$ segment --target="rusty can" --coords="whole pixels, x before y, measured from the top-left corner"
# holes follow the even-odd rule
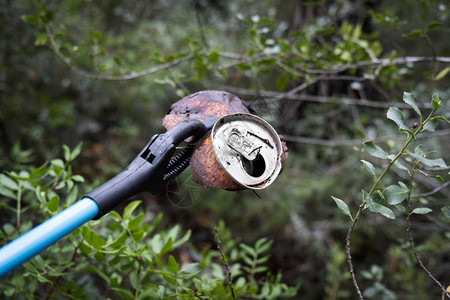
[[[163,118],[163,124],[168,130],[180,122],[187,119],[196,119],[202,121],[211,116],[221,118],[216,124],[214,134],[229,121],[237,126],[229,143],[234,150],[228,145],[228,140],[224,140],[227,151],[214,153],[213,146],[212,134],[206,134],[197,142],[191,158],[190,165],[192,172],[192,180],[205,188],[218,188],[233,191],[243,190],[247,188],[260,189],[268,186],[278,175],[282,170],[288,154],[285,142],[281,142],[282,147],[280,151],[280,139],[271,126],[260,118],[250,114],[249,110],[241,99],[229,92],[210,90],[198,92],[183,98],[171,105],[171,111]],[[251,148],[254,143],[262,143],[260,149],[256,146],[247,152],[249,144]],[[215,134],[214,144],[220,143],[220,131],[219,135]],[[272,149],[265,141],[269,141],[274,148]],[[239,146],[239,139],[242,139],[242,146]],[[249,131],[246,126],[253,128]],[[222,166],[219,162],[226,163]],[[222,158],[229,158],[227,161]],[[279,154],[281,150],[281,160]],[[230,163],[229,167],[226,161]],[[270,148],[269,152],[266,147]]]
[[[280,173],[282,168],[283,147],[280,138],[272,126],[262,119],[254,115],[245,113],[238,113],[224,116],[216,122],[211,132],[211,143],[215,158],[221,167],[234,182],[246,188],[255,189],[263,189],[270,185]]]

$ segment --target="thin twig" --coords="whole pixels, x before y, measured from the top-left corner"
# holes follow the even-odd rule
[[[60,275],[51,281],[53,282],[52,287],[50,291],[48,291],[47,299],[50,299],[50,297],[53,293],[57,287],[61,278],[64,276],[62,275]],[[74,262],[76,258],[78,249],[80,247],[84,240],[82,238],[79,243],[74,246],[74,249],[71,257],[70,262]],[[67,265],[60,273],[64,274],[68,271],[69,267]]]
[[[346,97],[338,97],[320,96],[304,94],[297,94],[299,90],[305,90],[305,83],[296,88],[286,92],[280,92],[269,90],[256,90],[252,89],[238,88],[231,86],[222,86],[221,88],[230,92],[242,95],[251,96],[256,96],[269,98],[277,100],[281,100],[283,99],[305,101],[309,102],[328,103],[347,105],[363,106],[377,108],[385,108],[394,107],[408,109],[413,109],[408,104],[399,102],[384,102],[368,99],[354,99]],[[325,80],[353,80],[346,76],[325,76],[315,78],[315,81],[310,83],[308,86],[318,81]],[[432,105],[428,103],[417,104],[419,108],[427,109],[431,109]],[[440,107],[450,107],[450,105],[443,105]]]
[[[21,224],[16,225],[9,235],[7,236],[6,241],[9,241],[12,236],[19,230],[22,224],[24,224],[32,218],[35,214],[39,212],[41,204],[39,203],[37,207],[25,218]]]
[[[215,239],[217,244],[218,250],[219,250],[222,262],[224,265],[225,271],[227,275],[227,280],[230,288],[231,294],[234,300],[238,300],[237,299],[234,293],[234,289],[232,285],[232,277],[230,265],[228,263],[223,252],[221,245],[221,241],[219,237],[219,231],[218,227],[215,227]]]
[[[450,183],[450,181],[447,181],[447,182],[437,187],[431,191],[426,193],[416,194],[414,194],[410,197],[414,198],[423,197],[427,197],[433,195],[437,193],[448,186]]]
[[[439,62],[450,63],[450,57],[445,57],[439,56],[435,57],[419,56],[405,56],[407,57],[389,58],[379,59],[376,61],[370,60],[347,64],[341,65],[334,65],[330,70],[322,69],[312,69],[304,70],[308,73],[313,74],[322,74],[339,73],[351,69],[366,67],[375,66],[386,67],[395,65],[412,63],[427,62]]]
[[[347,233],[346,240],[346,252],[347,260],[349,267],[349,269],[353,283],[357,293],[360,300],[364,300],[364,298],[360,289],[358,285],[352,261],[351,252],[351,236],[357,220],[358,220],[358,217],[355,217],[351,227],[349,229]]]
[[[438,70],[438,61],[436,59],[436,49],[427,33],[425,32],[423,36],[427,42],[428,46],[429,46],[433,57],[434,65],[434,73],[436,74]]]
[[[72,65],[69,65],[75,73],[89,78],[101,80],[118,81],[122,81],[136,79],[148,75],[164,70],[168,69],[174,66],[187,61],[191,60],[194,56],[193,54],[190,54],[181,58],[175,59],[169,62],[158,65],[144,70],[139,72],[134,72],[117,76],[99,75],[87,72],[77,68]]]
[[[201,19],[200,12],[200,4],[198,0],[193,0],[194,4],[194,8],[196,17],[197,25],[199,29],[201,38],[202,41],[204,46],[209,49],[209,45],[206,38],[204,31],[204,27]]]
[[[314,145],[332,147],[346,147],[359,146],[365,139],[322,139],[300,136],[296,136],[284,134],[281,133],[284,141],[289,142],[300,143]],[[400,140],[404,138],[404,135],[388,135],[372,139],[373,142],[385,142],[391,140]],[[440,130],[425,136],[417,136],[416,139],[424,139],[429,138],[433,136],[443,136],[450,135],[450,128],[445,130]]]
[[[203,298],[197,294],[198,293],[194,291],[194,296],[199,299],[203,300]]]
[[[82,70],[75,66],[73,64],[70,59],[62,53],[57,45],[52,31],[49,25],[45,23],[45,27],[48,38],[49,36],[50,47],[55,53],[58,56],[63,60],[65,64],[69,66],[74,72],[82,76],[89,78],[101,80],[122,81],[135,79],[141,77],[164,70],[189,60],[195,56],[192,53],[184,57],[178,58],[166,63],[161,64],[144,70],[139,72],[134,72],[117,76],[101,75],[95,74]]]
[[[416,250],[412,236],[411,229],[411,225],[410,218],[412,214],[411,209],[411,193],[412,189],[413,177],[415,173],[417,164],[420,162],[417,160],[410,175],[407,197],[407,208],[406,212],[407,216],[406,221],[407,219],[407,226],[406,230],[408,235],[408,240],[410,248],[415,258],[419,265],[425,272],[440,288],[445,295],[450,299],[450,295],[440,281],[437,280],[426,267],[418,254]]]
[[[175,284],[175,292],[177,300],[179,300],[178,287],[177,276],[178,272],[175,272],[174,276]]]

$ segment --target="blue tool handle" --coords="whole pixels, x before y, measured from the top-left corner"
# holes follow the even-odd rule
[[[1,248],[0,249],[0,278],[21,264],[39,253],[57,241],[96,216],[99,211],[97,204],[92,200],[88,198],[84,198],[53,217]]]

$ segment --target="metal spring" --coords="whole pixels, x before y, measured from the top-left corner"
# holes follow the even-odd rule
[[[188,149],[183,149],[178,155],[169,162],[166,170],[166,174],[164,176],[164,182],[165,182],[169,181],[177,176],[183,171],[184,171],[189,164],[190,160],[193,150],[193,148],[186,148]]]

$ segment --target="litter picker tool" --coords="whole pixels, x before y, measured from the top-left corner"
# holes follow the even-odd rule
[[[185,148],[173,158],[177,145],[191,137],[196,141],[208,132],[213,126],[218,117],[211,116],[202,122],[194,119],[184,120],[163,134],[155,134],[132,162],[120,173],[108,181],[87,194],[80,200],[66,209],[23,235],[14,240],[0,249],[0,278],[29,259],[33,257],[89,220],[101,218],[119,204],[140,192],[147,191],[158,193],[166,183],[180,174],[189,164],[193,148]]]

